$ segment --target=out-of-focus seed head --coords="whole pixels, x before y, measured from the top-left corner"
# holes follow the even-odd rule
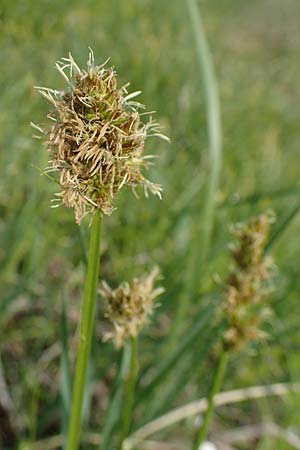
[[[235,262],[235,266],[228,278],[224,288],[224,306],[228,324],[228,328],[224,337],[225,345],[230,348],[239,348],[249,341],[258,340],[266,336],[259,327],[269,310],[262,301],[268,293],[270,289],[270,280],[272,276],[274,266],[271,258],[264,255],[271,225],[274,221],[274,216],[271,212],[257,216],[247,223],[238,225],[234,231],[237,241],[232,250],[232,256]]]
[[[242,269],[259,264],[262,259],[265,248],[266,242],[268,238],[271,224],[274,222],[274,215],[271,211],[267,213],[257,216],[245,224],[240,224],[235,227],[234,233],[238,241],[238,245],[232,252],[234,258],[238,266]]]
[[[106,282],[102,282],[100,292],[105,300],[106,304],[106,309],[105,316],[109,319],[113,326],[113,331],[109,333],[104,337],[107,339],[113,339],[117,348],[121,347],[128,338],[136,337],[147,322],[149,317],[152,313],[154,306],[154,301],[156,297],[163,293],[164,289],[160,287],[155,288],[155,283],[159,276],[159,270],[155,267],[150,274],[138,278],[134,278],[129,282],[124,282],[117,288],[112,290]]]
[[[159,131],[157,123],[150,118],[145,124],[140,117],[148,113],[139,114],[144,107],[132,99],[141,92],[127,93],[127,86],[118,87],[116,70],[105,65],[95,66],[93,53],[91,50],[86,70],[80,69],[70,54],[68,58],[63,58],[56,66],[68,85],[64,92],[43,88],[37,88],[52,106],[52,110],[48,116],[53,125],[43,131],[50,157],[48,172],[58,172],[61,191],[57,195],[55,201],[68,207],[74,208],[76,222],[79,223],[87,213],[99,210],[104,214],[110,214],[114,210],[113,201],[115,195],[125,184],[134,188],[142,184],[147,197],[148,190],[161,198],[162,187],[146,179],[142,173],[142,168],[148,166],[151,156],[143,156],[146,137],[155,136],[165,138]],[[40,127],[34,126],[40,131]]]

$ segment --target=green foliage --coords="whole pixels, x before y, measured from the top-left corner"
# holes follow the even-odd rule
[[[150,169],[149,178],[164,186],[163,200],[136,198],[124,189],[117,201],[118,210],[104,223],[101,277],[114,286],[158,264],[161,268],[165,292],[149,326],[139,338],[139,370],[132,430],[174,407],[207,395],[218,349],[217,342],[223,326],[219,312],[220,290],[213,280],[216,273],[223,280],[228,274],[230,225],[272,207],[278,218],[269,244],[279,271],[271,301],[274,312],[266,324],[269,340],[235,355],[229,363],[224,389],[299,379],[299,249],[299,114],[300,37],[296,32],[300,18],[298,0],[255,0],[251,2],[204,0],[199,3],[214,61],[220,94],[224,141],[223,164],[216,200],[212,237],[205,264],[194,262],[195,280],[189,292],[189,308],[180,327],[180,336],[170,345],[170,333],[180,298],[184,295],[192,253],[201,240],[201,225],[205,220],[205,195],[208,184],[208,138],[204,92],[198,70],[195,45],[186,5],[184,1],[118,0],[40,0],[2,0],[0,7],[1,43],[0,165],[1,169],[0,194],[0,350],[7,393],[15,407],[7,410],[16,430],[19,449],[59,448],[60,444],[47,447],[47,441],[60,435],[63,411],[68,408],[70,381],[68,355],[73,368],[76,345],[75,338],[84,278],[88,220],[79,227],[74,223],[72,211],[64,208],[50,209],[50,201],[57,187],[35,167],[44,168],[48,158],[39,141],[33,139],[30,122],[42,122],[48,107],[34,90],[35,85],[64,87],[54,63],[70,51],[81,66],[85,65],[89,45],[94,49],[96,62],[102,64],[109,56],[117,69],[122,83],[131,80],[131,91],[142,90],[141,102],[157,112],[157,118],[164,127],[163,132],[171,138],[171,145],[154,138],[148,142],[148,153],[158,155],[157,163]],[[107,448],[118,440],[115,436],[120,413],[119,357],[111,344],[101,342],[107,324],[99,301],[89,388],[92,414],[84,417],[87,423],[84,450],[95,449],[93,433],[100,433],[104,426]],[[225,428],[232,428],[239,424],[275,421],[284,427],[300,425],[294,398],[287,398],[240,405],[238,416],[223,408],[216,421]],[[162,440],[181,438],[191,443],[194,425],[187,421],[175,430],[171,428],[162,434]],[[289,447],[272,436],[260,442],[259,450]],[[6,450],[14,449],[1,431],[0,445]],[[61,304],[61,292],[65,293],[65,314]]]

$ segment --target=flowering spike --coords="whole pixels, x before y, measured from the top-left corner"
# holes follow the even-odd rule
[[[264,337],[264,333],[260,329],[260,323],[270,311],[261,302],[268,292],[266,287],[272,275],[273,262],[271,258],[264,255],[271,224],[274,220],[274,214],[262,214],[257,217],[255,217],[245,224],[241,224],[235,228],[234,232],[238,241],[237,245],[233,246],[231,251],[235,264],[235,268],[231,272],[227,280],[224,291],[225,301],[224,306],[227,318],[228,328],[225,334],[224,339],[225,345],[230,348],[238,348],[244,345],[247,341],[256,340]]]
[[[47,147],[50,154],[49,170],[58,172],[61,189],[59,196],[62,205],[74,208],[76,223],[80,222],[87,213],[99,210],[104,214],[111,214],[114,209],[113,201],[116,193],[125,185],[129,185],[135,193],[135,187],[142,184],[146,195],[148,191],[161,198],[161,186],[151,182],[145,178],[141,171],[143,167],[148,167],[149,163],[143,154],[146,137],[155,135],[161,137],[157,124],[150,117],[147,123],[143,123],[139,111],[144,106],[131,100],[141,92],[128,93],[127,86],[118,87],[117,76],[113,68],[108,68],[103,64],[95,67],[93,50],[89,49],[89,56],[86,70],[80,69],[71,54],[56,64],[57,69],[68,84],[67,90],[63,92],[45,88],[38,88],[40,93],[54,107],[48,116],[53,122],[51,128],[43,132],[47,137]],[[69,75],[65,73],[69,68]]]
[[[158,268],[154,268],[150,274],[137,278],[133,278],[132,282],[124,282],[115,290],[111,289],[106,282],[102,282],[100,292],[106,301],[106,317],[112,322],[114,329],[112,333],[107,333],[106,338],[114,340],[116,347],[121,347],[128,338],[137,336],[146,323],[153,310],[153,303],[155,298],[164,292],[164,288],[160,287],[154,288],[154,284],[159,276],[159,272]]]

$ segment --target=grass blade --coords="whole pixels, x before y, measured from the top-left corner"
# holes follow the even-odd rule
[[[112,436],[112,432],[119,420],[120,416],[121,407],[122,399],[122,381],[124,366],[127,362],[125,352],[123,352],[122,357],[121,363],[119,365],[118,374],[115,379],[113,387],[109,401],[109,407],[107,412],[105,416],[105,420],[104,425],[102,432],[102,436],[101,449],[108,450],[111,440]]]
[[[219,186],[220,175],[222,162],[222,134],[220,104],[218,86],[213,65],[212,56],[207,41],[201,16],[195,0],[187,0],[188,9],[195,41],[198,62],[201,76],[203,83],[206,105],[206,110],[208,130],[209,149],[209,159],[210,163],[207,189],[201,228],[202,238],[200,243],[198,238],[198,246],[195,257],[200,259],[202,264],[207,257],[210,246],[212,235],[214,219],[216,194]],[[194,276],[198,275],[197,265],[192,271],[197,273]]]
[[[196,47],[197,59],[199,66],[204,89],[206,104],[206,112],[208,129],[209,151],[209,173],[207,181],[207,188],[205,196],[202,220],[194,220],[194,224],[192,232],[192,242],[188,264],[186,272],[185,291],[180,301],[175,319],[171,344],[179,336],[182,329],[182,325],[187,314],[195,285],[198,281],[210,248],[214,222],[216,195],[219,185],[222,161],[222,134],[219,96],[217,83],[210,50],[206,38],[201,16],[195,0],[187,0],[187,4],[191,22]]]
[[[201,307],[200,319],[196,320],[193,326],[183,339],[179,342],[175,349],[168,355],[164,357],[156,372],[150,381],[141,392],[137,395],[139,403],[144,401],[153,391],[165,378],[169,371],[173,369],[184,352],[189,348],[191,344],[195,342],[204,331],[207,326],[212,322],[214,315],[215,309],[215,305],[210,305],[204,313]]]
[[[69,421],[71,402],[72,384],[71,367],[68,350],[69,349],[68,338],[68,327],[66,309],[66,305],[65,296],[63,293],[62,300],[61,327],[61,344],[62,348],[61,359],[61,389],[60,387],[62,405],[63,409],[62,433],[66,439],[67,433],[67,426]]]
[[[275,244],[291,223],[293,220],[297,215],[300,210],[300,203],[298,203],[291,211],[287,213],[285,217],[281,220],[278,226],[271,237],[266,247],[266,253],[269,253],[272,249]]]

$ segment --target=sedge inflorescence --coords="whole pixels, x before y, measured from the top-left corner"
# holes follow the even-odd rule
[[[265,255],[265,249],[269,234],[271,225],[274,220],[272,213],[266,213],[253,218],[247,223],[236,226],[234,231],[237,241],[232,250],[232,256],[235,262],[235,266],[228,278],[224,288],[225,304],[225,310],[228,324],[228,328],[224,337],[225,345],[230,348],[239,348],[249,341],[257,340],[266,336],[260,328],[261,322],[270,311],[265,306],[263,301],[269,291],[274,266],[271,257]]]
[[[113,331],[106,334],[106,339],[113,339],[117,348],[121,347],[128,338],[136,337],[147,322],[154,308],[154,300],[165,291],[162,287],[155,287],[155,283],[159,277],[159,272],[158,268],[154,268],[151,272],[138,278],[134,278],[129,282],[123,282],[116,289],[112,289],[106,282],[102,282],[100,291],[106,303],[106,310],[105,314],[113,326]]]
[[[50,154],[49,166],[46,172],[58,172],[61,190],[56,196],[57,205],[63,204],[74,209],[76,222],[79,223],[87,213],[99,210],[104,214],[110,214],[114,209],[113,200],[116,193],[126,184],[134,188],[139,185],[143,186],[146,196],[149,191],[161,197],[161,186],[146,179],[142,172],[143,167],[148,166],[151,156],[143,156],[145,141],[147,137],[154,135],[165,138],[159,131],[157,123],[150,118],[145,124],[140,117],[148,113],[139,113],[144,106],[132,99],[141,93],[139,92],[128,94],[127,85],[118,88],[117,74],[113,68],[106,67],[106,64],[95,66],[93,52],[90,52],[86,70],[79,68],[71,55],[67,58],[63,58],[56,66],[68,85],[67,89],[63,92],[45,88],[38,88],[40,93],[49,101],[53,108],[48,116],[52,122],[52,126],[45,130],[36,126],[46,137],[47,148]]]

